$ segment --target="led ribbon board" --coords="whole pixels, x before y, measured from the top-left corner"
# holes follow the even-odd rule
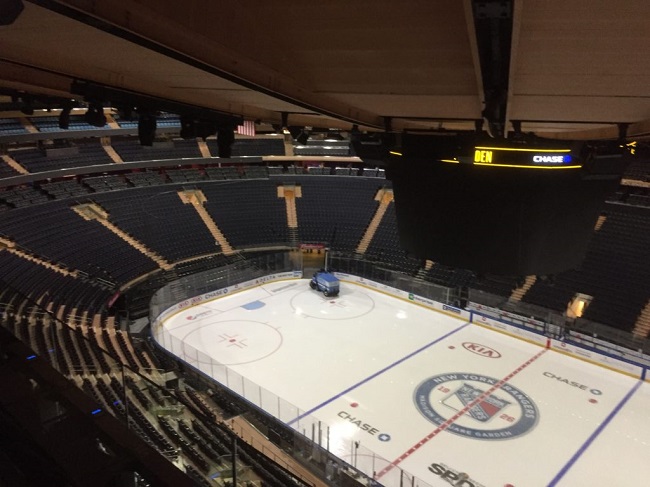
[[[475,146],[471,156],[459,157],[452,159],[441,159],[442,162],[471,164],[479,166],[508,167],[530,169],[575,169],[583,167],[577,157],[573,156],[570,149],[548,149],[493,147],[485,146]]]
[[[472,163],[475,165],[529,168],[559,169],[580,168],[581,166],[578,159],[570,154],[570,149],[547,149],[525,148],[512,148],[498,147],[476,146],[474,151]]]

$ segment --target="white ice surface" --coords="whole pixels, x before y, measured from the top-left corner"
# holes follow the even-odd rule
[[[450,485],[427,468],[435,462],[469,474],[472,480],[487,487],[510,485],[517,487],[548,486],[555,478],[560,486],[602,486],[627,485],[622,479],[650,479],[650,386],[644,383],[623,406],[616,408],[637,383],[635,379],[463,321],[355,284],[343,283],[339,297],[329,299],[309,288],[307,279],[269,283],[184,310],[166,319],[163,327],[186,346],[187,354],[177,354],[308,436],[320,421],[321,445],[364,470],[378,472],[382,484],[400,486],[400,468],[422,480],[421,485]],[[522,397],[506,391],[511,385],[527,396],[535,406],[534,422],[526,426],[524,434],[504,439],[479,439],[450,432],[454,428],[469,428],[488,433],[523,424]],[[416,407],[416,388],[429,378],[446,374],[446,379],[428,395],[431,406],[444,422],[441,429]],[[488,419],[476,419],[458,393],[469,388],[496,400],[497,410],[489,409]],[[486,385],[478,376],[496,379]],[[311,413],[297,422],[296,417],[305,411]],[[193,347],[205,355],[198,361]],[[210,365],[206,357],[227,367]],[[609,423],[597,431],[604,420]]]

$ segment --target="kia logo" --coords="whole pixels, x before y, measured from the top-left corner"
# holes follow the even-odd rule
[[[489,358],[500,358],[501,354],[497,351],[489,347],[477,343],[469,342],[465,342],[461,345],[467,350],[478,355]]]

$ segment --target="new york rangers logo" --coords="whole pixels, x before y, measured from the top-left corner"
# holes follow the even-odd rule
[[[498,397],[492,394],[486,396],[484,390],[466,383],[464,383],[461,387],[455,390],[452,394],[441,402],[451,408],[460,411],[467,409],[467,413],[475,420],[485,423],[495,416],[511,402]]]
[[[433,376],[423,381],[416,389],[414,395],[414,404],[423,416],[437,426],[444,426],[445,430],[456,435],[485,440],[499,440],[510,439],[524,435],[536,426],[539,418],[539,410],[530,397],[521,390],[506,382],[500,382],[497,378],[471,373],[449,373]]]

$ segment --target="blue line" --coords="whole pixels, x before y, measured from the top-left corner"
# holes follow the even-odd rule
[[[290,425],[311,414],[317,410],[323,407],[347,393],[373,379],[387,371],[412,357],[446,338],[468,326],[471,323],[465,323],[465,324],[453,330],[396,361],[353,385],[336,395],[300,415],[285,424]]]
[[[639,388],[644,381],[640,380],[636,384],[625,396],[606,418],[577,451],[558,473],[548,485],[548,487],[555,487],[568,471],[582,455],[586,450],[600,434],[604,429],[625,405],[632,396]]]

